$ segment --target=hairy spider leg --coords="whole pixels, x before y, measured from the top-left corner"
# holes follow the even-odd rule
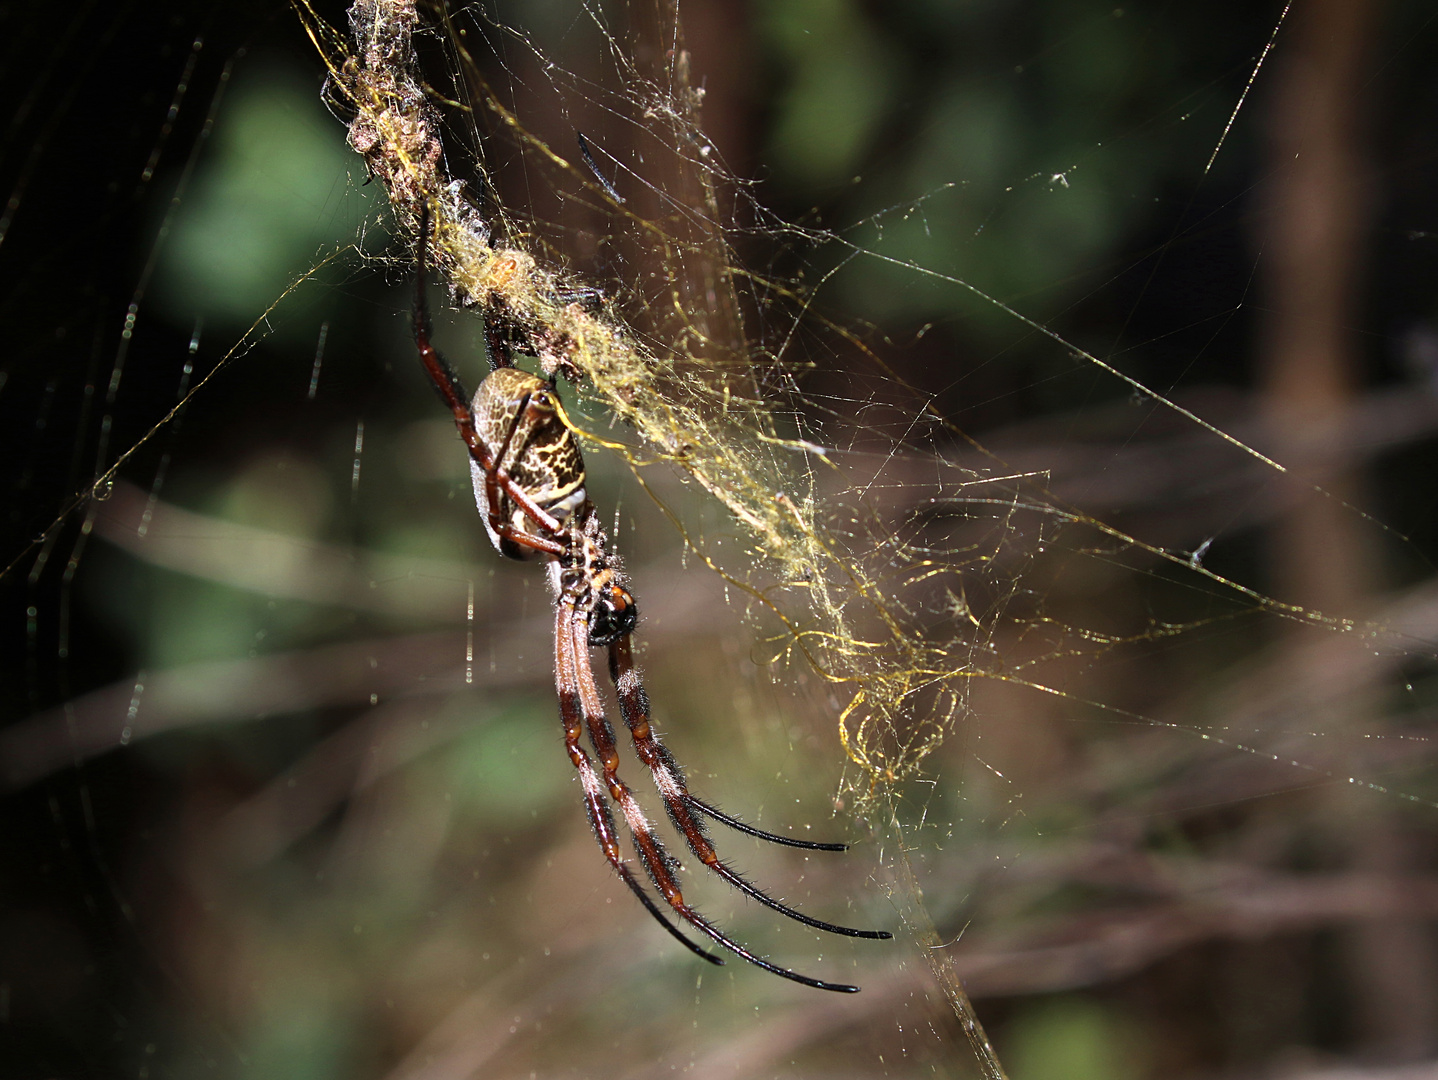
[[[769,833],[721,811],[690,793],[685,796],[685,801],[692,809],[737,831],[775,844],[809,850],[844,852],[848,850],[849,845],[845,843],[832,843],[809,841],[779,834]]]
[[[576,132],[578,142],[582,157],[600,184],[603,189],[616,204],[623,205],[626,201],[619,193],[613,184],[601,171],[591,154],[586,138],[582,132]]]
[[[685,902],[676,878],[677,862],[664,848],[630,789],[617,775],[619,761],[612,728],[604,717],[602,700],[589,658],[585,620],[576,614],[571,620],[569,630],[578,680],[579,700],[591,741],[600,760],[611,797],[618,803],[642,861],[652,881],[672,910],[688,923],[722,947],[765,971],[813,988],[845,993],[859,992],[859,986],[828,982],[806,976],[774,964],[751,952],[729,937]],[[561,600],[561,608],[572,607],[572,600]]]
[[[683,835],[689,848],[710,870],[753,899],[802,924],[838,935],[877,940],[891,940],[890,932],[879,930],[862,930],[834,924],[808,916],[773,899],[720,860],[702,825],[691,812],[691,800],[681,770],[670,752],[657,737],[650,722],[647,695],[634,662],[628,636],[616,640],[609,646],[610,674],[616,688],[622,714],[630,731],[637,755],[649,769],[674,825]],[[760,834],[766,839],[783,840],[770,834]]]
[[[493,469],[484,469],[485,483],[486,505],[489,509],[488,515],[492,524],[499,519],[496,508],[500,506],[500,496],[501,478],[508,479],[509,475],[505,465],[516,432],[520,427],[528,412],[529,394],[522,398],[503,440],[493,459]],[[524,439],[519,444],[524,446]]]
[[[650,913],[670,934],[703,959],[720,966],[726,961],[691,941],[674,925],[653,900],[624,862],[612,813],[604,797],[603,787],[589,755],[580,744],[585,715],[582,705],[582,683],[576,657],[588,644],[576,639],[574,627],[583,623],[583,618],[569,605],[560,603],[556,612],[556,682],[566,749],[579,775],[591,826],[602,850],[614,870]]]
[[[432,329],[425,296],[426,254],[430,225],[430,214],[427,204],[422,212],[417,257],[417,288],[413,314],[413,333],[422,364],[454,418],[457,429],[472,458],[489,479],[541,529],[557,538],[564,530],[559,521],[543,509],[506,474],[499,470],[494,456],[476,430],[469,398],[456,372],[431,343]],[[490,524],[498,535],[519,545],[557,556],[565,553],[566,547],[556,540],[519,531],[498,516],[498,499],[490,501]]]
[[[490,523],[499,535],[512,539],[530,534],[518,533],[510,527],[507,531],[498,527],[495,522],[503,522],[496,509],[500,506],[499,492],[502,488],[507,493],[512,490],[520,490],[509,475],[510,447],[517,444],[520,449],[516,453],[515,458],[521,455],[535,425],[531,412],[531,394],[524,394],[498,450],[493,457],[493,468],[484,470],[486,501]],[[531,542],[546,539],[529,536],[530,542],[523,545],[561,557],[568,551],[567,545],[556,540],[554,550],[545,544]],[[523,435],[516,437],[523,430]]]

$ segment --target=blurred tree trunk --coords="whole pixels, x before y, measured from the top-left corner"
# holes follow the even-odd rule
[[[1293,22],[1276,52],[1278,86],[1271,106],[1262,258],[1266,311],[1259,381],[1275,458],[1293,471],[1284,493],[1291,504],[1269,536],[1273,595],[1330,617],[1363,618],[1381,577],[1373,531],[1346,503],[1363,506],[1362,479],[1351,465],[1350,414],[1363,372],[1356,334],[1372,195],[1366,168],[1364,74],[1383,5],[1376,0],[1316,0],[1293,11]],[[1349,987],[1341,1000],[1353,1000],[1352,1033],[1366,1052],[1391,1059],[1413,1059],[1433,1054],[1438,1023],[1438,974],[1430,926],[1417,920],[1357,923],[1343,935],[1342,950]],[[1364,871],[1396,874],[1411,871],[1397,808],[1359,787],[1341,786],[1317,812],[1319,850]],[[1340,738],[1376,727],[1380,689],[1351,676],[1346,683],[1320,679],[1302,658],[1307,632],[1297,628],[1284,646],[1294,653],[1289,693],[1306,697],[1314,728]],[[1372,648],[1354,634],[1353,650]],[[1361,674],[1367,667],[1355,662],[1347,670]]]

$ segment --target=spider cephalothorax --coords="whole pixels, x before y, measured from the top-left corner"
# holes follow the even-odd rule
[[[551,561],[550,572],[558,577],[553,589],[561,603],[568,605],[584,617],[588,630],[589,644],[594,647],[608,646],[620,637],[631,633],[637,624],[637,606],[627,586],[627,580],[615,557],[608,555],[606,549],[607,540],[591,503],[585,501],[570,527],[566,540],[567,554]]]
[[[637,624],[637,608],[621,566],[607,550],[607,539],[585,489],[585,469],[578,443],[561,409],[554,384],[512,366],[508,348],[527,345],[504,311],[485,312],[487,318],[511,328],[488,336],[493,369],[470,400],[456,375],[431,344],[424,295],[425,252],[429,230],[427,209],[421,220],[414,330],[420,359],[451,412],[470,456],[476,502],[492,544],[507,558],[544,560],[555,601],[556,684],[567,752],[579,775],[589,819],[603,852],[618,876],[668,932],[705,960],[722,965],[723,960],[688,939],[643,886],[624,859],[611,803],[618,807],[647,876],[673,915],[724,949],[769,972],[815,988],[854,993],[858,986],[817,980],[771,963],[732,940],[685,901],[679,883],[680,864],[665,848],[627,784],[618,776],[618,751],[590,660],[590,648],[607,648],[610,676],[638,758],[650,771],[668,815],[693,855],[714,873],[759,902],[807,926],[851,937],[885,939],[889,932],[850,929],[804,915],[771,898],[720,860],[703,824],[706,817],[767,841],[812,850],[845,850],[844,844],[820,844],[765,832],[721,812],[690,793],[679,765],[651,727],[649,701],[632,654],[630,637]],[[552,346],[541,327],[527,347],[537,355]],[[599,766],[580,743],[586,732]]]

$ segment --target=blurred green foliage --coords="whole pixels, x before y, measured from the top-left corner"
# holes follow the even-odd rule
[[[1071,997],[1024,1006],[1006,1027],[1005,1066],[1015,1080],[1129,1080],[1150,1074],[1138,1053],[1141,1043],[1127,1018],[1089,998]]]
[[[324,255],[357,240],[357,224],[366,211],[365,201],[381,197],[376,191],[360,192],[365,169],[344,142],[344,131],[323,108],[314,77],[292,67],[273,63],[242,66],[222,102],[210,144],[205,147],[161,250],[154,299],[167,314],[183,324],[202,312],[217,332],[246,328]],[[293,331],[312,341],[313,328],[307,323]],[[279,319],[273,326],[282,332],[291,322]]]
[[[775,168],[778,193],[801,207],[817,200],[844,240],[820,260],[830,266],[851,256],[850,243],[872,253],[841,270],[826,304],[885,326],[966,317],[990,333],[1013,322],[1002,310],[943,278],[952,276],[1031,313],[1065,302],[1089,287],[1115,246],[1155,214],[1155,199],[1168,183],[1191,180],[1201,162],[1187,123],[1198,119],[1208,131],[1232,97],[1218,94],[1193,45],[1217,47],[1218,41],[1180,39],[1182,21],[1157,10],[1086,5],[1057,0],[1034,4],[904,2],[872,20],[841,0],[788,0],[763,7],[755,27],[775,67],[777,88],[764,159]],[[1226,175],[1240,147],[1231,144],[1219,170]]]
[[[864,158],[889,107],[895,84],[897,59],[853,0],[781,0],[756,7],[757,29],[784,72],[776,100],[764,159],[791,185],[821,192],[849,180]]]

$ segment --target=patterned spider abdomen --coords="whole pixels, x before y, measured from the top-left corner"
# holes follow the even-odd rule
[[[504,472],[533,502],[562,523],[586,501],[584,463],[576,439],[559,415],[553,385],[519,368],[505,367],[493,371],[478,387],[470,405],[477,433],[493,454],[496,469]],[[492,544],[503,556],[522,560],[532,557],[535,551],[500,536],[491,523],[490,498],[496,499],[495,516],[518,532],[536,536],[543,535],[527,514],[506,495],[502,487],[493,483],[476,461],[471,460],[472,481],[478,510]]]
[[[476,432],[493,456],[493,473],[471,458],[471,471],[477,506],[492,544],[504,556],[522,560],[539,555],[547,559],[551,585],[557,598],[564,597],[585,617],[591,646],[605,646],[634,629],[638,612],[621,570],[607,555],[605,537],[586,494],[584,465],[577,441],[561,415],[553,384],[512,366],[494,370],[479,387],[470,404]],[[515,499],[499,478],[501,474],[564,529],[558,538],[543,527]],[[515,540],[514,533],[561,545],[557,555]],[[500,534],[507,527],[511,535]]]

